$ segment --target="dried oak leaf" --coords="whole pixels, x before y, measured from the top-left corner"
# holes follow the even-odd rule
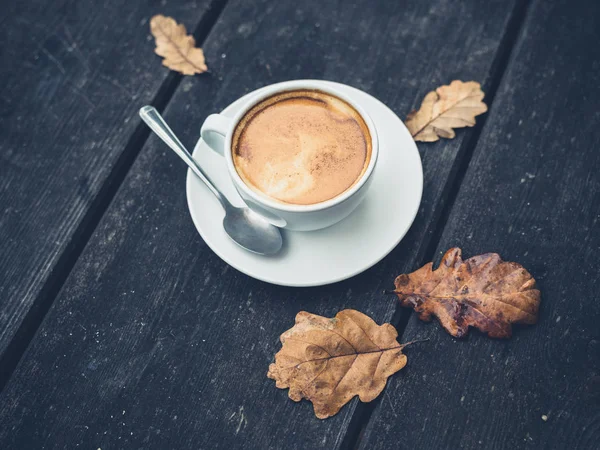
[[[456,80],[449,85],[442,86],[426,95],[419,110],[411,112],[407,117],[406,125],[415,141],[432,142],[437,141],[439,137],[451,139],[455,137],[454,128],[471,127],[475,124],[475,117],[487,111],[487,105],[482,101],[484,95],[479,83],[473,81],[467,82]]]
[[[535,288],[535,280],[527,270],[517,263],[502,261],[499,255],[495,253],[482,254],[463,261],[460,248],[452,248],[446,252],[438,268],[432,272],[432,262],[412,273],[399,275],[395,281],[395,292],[403,306],[413,308],[422,320],[429,321],[432,315],[436,316],[444,328],[454,337],[464,337],[468,332],[469,325],[474,327],[494,338],[510,338],[512,330],[511,323],[536,324],[540,300],[540,291]]]
[[[192,35],[186,35],[186,30],[183,24],[178,24],[173,18],[162,15],[156,15],[151,18],[150,23],[151,32],[155,38],[156,47],[155,53],[163,57],[163,65],[173,70],[181,73],[185,75],[192,75],[202,73],[208,71],[202,49],[195,47],[195,41]]]
[[[367,316],[355,310],[348,309],[340,312],[333,318],[327,318],[305,312],[298,313],[293,327],[281,335],[282,348],[275,356],[275,363],[270,365],[267,376],[276,381],[276,386],[282,389],[289,388],[289,398],[295,401],[305,398],[312,402],[316,416],[321,419],[335,415],[349,400],[358,395],[361,401],[370,402],[378,396],[385,386],[388,377],[406,366],[407,358],[401,351],[405,346],[396,342],[397,332],[393,326],[387,323],[379,326]]]

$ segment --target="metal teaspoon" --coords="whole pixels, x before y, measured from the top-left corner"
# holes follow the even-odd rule
[[[240,246],[252,252],[263,255],[269,255],[277,253],[282,248],[282,238],[280,230],[247,207],[239,208],[232,205],[213,185],[197,163],[176,136],[156,109],[151,106],[145,106],[140,109],[139,114],[143,121],[187,164],[197,177],[201,179],[220,202],[226,212],[223,221],[223,227],[230,238]]]

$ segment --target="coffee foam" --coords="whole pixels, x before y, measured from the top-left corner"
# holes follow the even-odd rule
[[[360,115],[346,102],[323,92],[310,90],[296,90],[269,97],[251,109],[240,121],[234,132],[232,144],[234,162],[237,172],[248,186],[280,202],[295,204],[314,204],[333,198],[347,190],[359,180],[366,169],[371,156],[371,140],[368,128]]]

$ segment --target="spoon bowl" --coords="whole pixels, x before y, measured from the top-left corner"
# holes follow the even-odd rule
[[[267,222],[261,217],[248,208],[238,208],[234,207],[227,212],[223,220],[223,226],[227,234],[239,245],[247,250],[255,253],[268,255],[277,253],[281,248],[283,243],[281,234],[278,228]]]
[[[142,119],[189,167],[200,180],[204,182],[210,190],[220,202],[226,212],[223,221],[223,227],[226,233],[233,241],[246,250],[263,255],[272,255],[280,251],[283,241],[280,230],[262,217],[246,207],[239,208],[232,205],[227,198],[223,195],[217,189],[163,119],[159,112],[153,106],[145,106],[140,109],[139,114]]]

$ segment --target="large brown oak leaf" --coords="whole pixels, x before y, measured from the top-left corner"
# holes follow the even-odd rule
[[[304,398],[312,401],[316,416],[322,419],[335,415],[349,400],[358,395],[361,401],[368,402],[376,398],[384,388],[388,377],[406,366],[407,358],[401,351],[405,346],[396,342],[397,332],[392,325],[386,324],[379,326],[367,316],[357,311],[348,309],[340,312],[332,319],[304,312],[297,313],[295,326],[281,335],[282,348],[275,356],[275,363],[270,365],[267,376],[275,381],[278,388],[289,388],[289,398],[295,401],[299,401]]]
[[[536,289],[535,280],[526,269],[516,263],[503,261],[497,253],[482,254],[463,261],[460,248],[452,248],[446,252],[438,268],[434,271],[430,262],[413,273],[398,276],[395,281],[395,292],[403,306],[413,308],[422,320],[430,321],[432,316],[436,316],[444,328],[454,337],[462,337],[466,335],[470,326],[474,327],[494,338],[507,338],[511,336],[513,323],[526,324],[534,324],[537,320],[540,301],[540,291]]]

